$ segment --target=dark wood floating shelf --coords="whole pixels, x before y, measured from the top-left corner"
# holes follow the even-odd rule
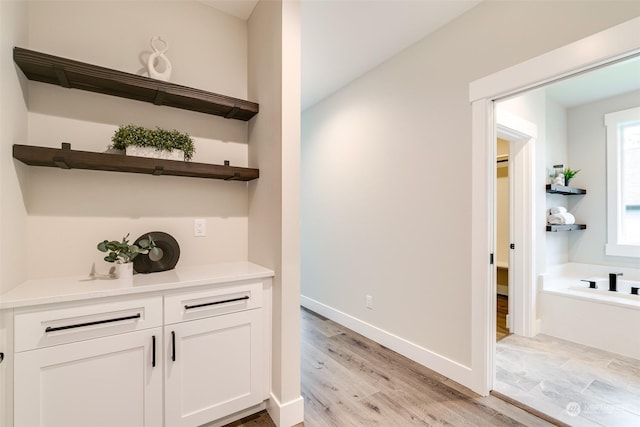
[[[546,192],[552,194],[574,195],[581,194],[586,194],[588,190],[579,188],[567,186],[563,186],[554,184],[546,184]]]
[[[259,107],[257,103],[217,94],[176,84],[59,57],[14,46],[13,54],[14,60],[28,79],[62,86],[68,88],[73,88],[162,105],[240,120],[247,121],[258,113]]]
[[[89,152],[85,151],[71,150],[70,145],[63,143],[63,149],[13,144],[13,157],[28,165],[34,166],[57,167],[65,169],[78,169],[125,172],[160,175],[166,175],[242,181],[249,181],[259,177],[259,170],[257,169],[220,165],[139,157],[120,154]]]
[[[588,227],[584,224],[574,224],[566,225],[562,224],[564,225],[547,225],[546,227],[546,231],[551,232],[566,231],[583,230],[587,228]]]

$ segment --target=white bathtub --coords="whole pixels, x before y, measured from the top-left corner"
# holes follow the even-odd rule
[[[640,286],[640,269],[604,266],[575,263],[566,263],[548,269],[547,273],[540,276],[541,290],[538,302],[538,316],[542,333],[623,355],[635,358],[640,360],[640,296],[630,294],[630,286]],[[620,272],[624,274],[618,278],[618,292],[608,292],[609,273]],[[589,289],[589,284],[580,280],[597,280],[598,289]]]

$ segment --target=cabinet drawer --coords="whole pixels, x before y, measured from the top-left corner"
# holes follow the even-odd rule
[[[183,292],[165,296],[165,324],[169,324],[247,310],[262,307],[262,282],[253,282],[203,291]]]
[[[69,306],[62,308],[23,312],[15,312],[15,351],[17,352],[123,333],[161,326],[162,322],[162,296]]]

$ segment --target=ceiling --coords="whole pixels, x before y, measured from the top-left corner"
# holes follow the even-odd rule
[[[301,0],[301,14],[302,52],[301,101],[303,110],[316,103],[349,83],[480,3],[481,0]],[[247,20],[259,0],[199,0],[228,14]]]
[[[259,0],[199,0],[200,2],[215,8],[228,14],[246,20],[249,18],[258,1]]]
[[[605,98],[640,89],[640,55],[636,57],[569,78],[550,85],[546,89],[546,95],[565,108],[570,108]]]
[[[323,99],[411,45],[479,4],[483,0],[301,0],[302,64],[301,89],[303,110]],[[586,73],[552,84],[546,88],[546,93],[559,104],[568,108],[640,88],[640,58],[631,60]],[[244,20],[248,19],[259,0],[199,0],[203,3]]]
[[[448,23],[479,3],[479,0],[339,0],[302,0],[301,14],[302,38],[302,106],[303,110],[331,94],[434,31]]]

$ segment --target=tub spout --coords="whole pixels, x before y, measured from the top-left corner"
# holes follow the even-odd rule
[[[617,277],[623,275],[623,273],[610,273],[609,276],[609,291],[613,291],[613,292],[617,291]]]

